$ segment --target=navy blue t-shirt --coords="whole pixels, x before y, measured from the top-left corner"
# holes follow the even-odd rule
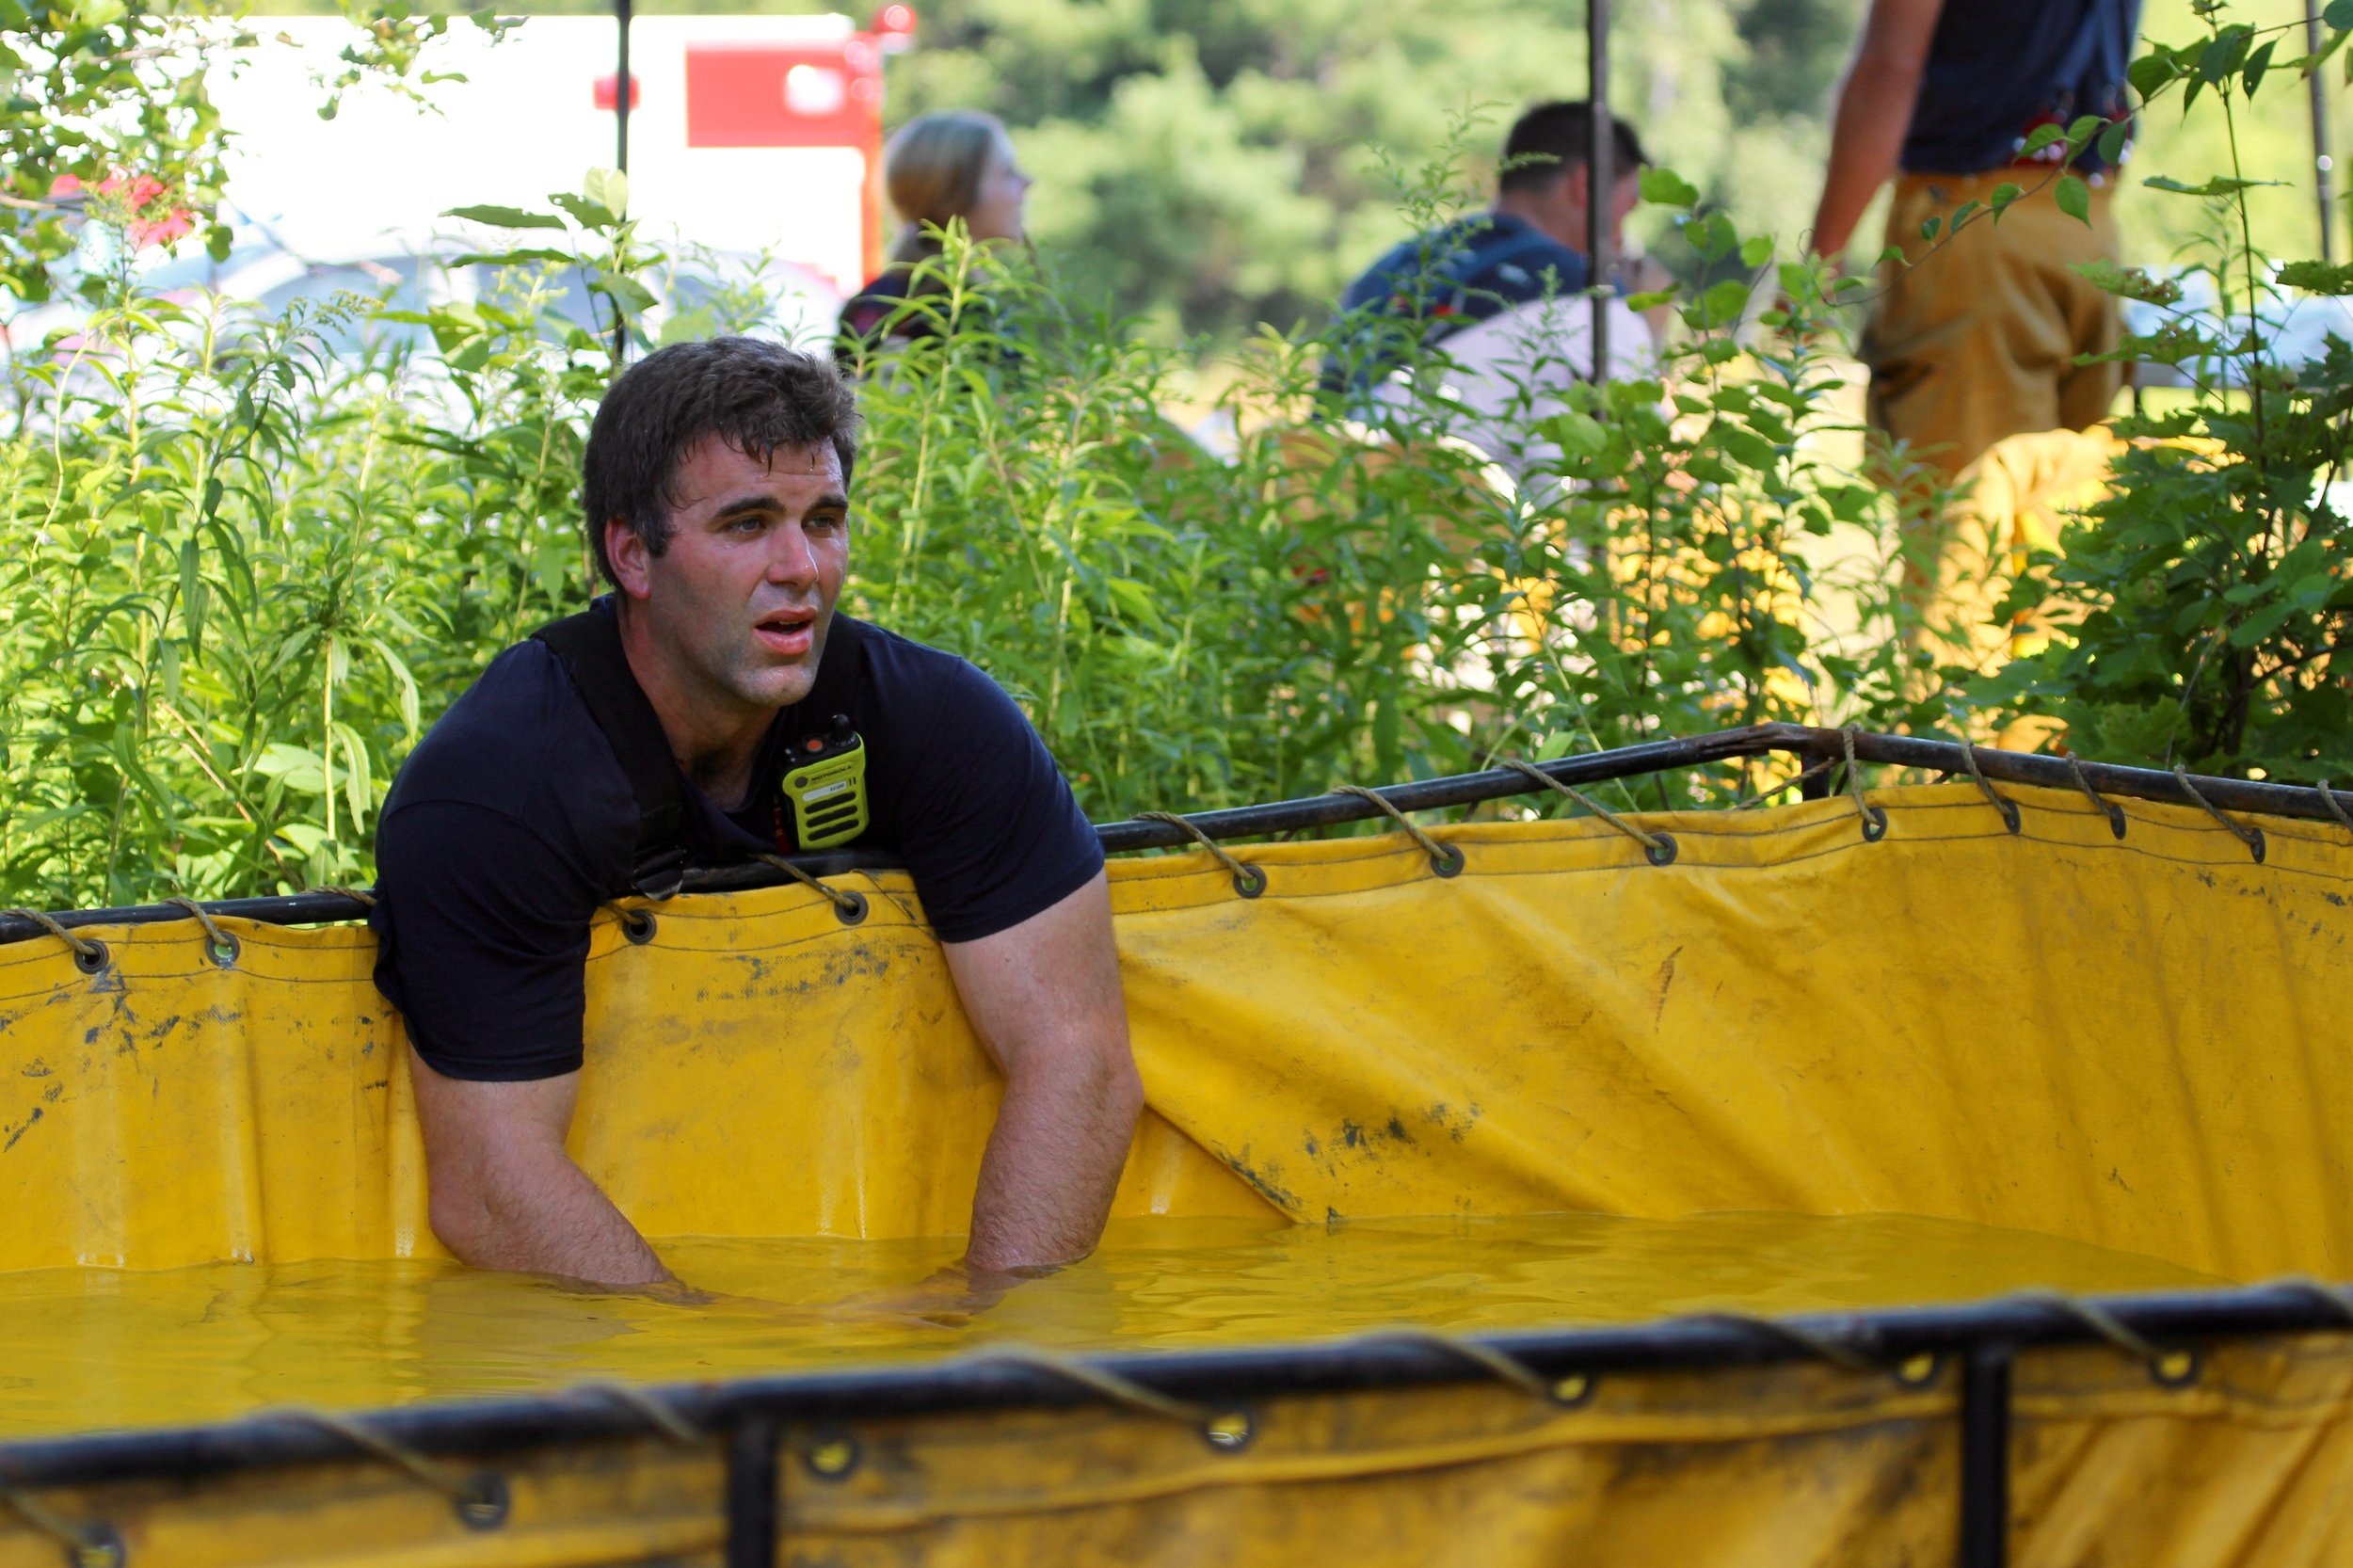
[[[1899,162],[1906,172],[1956,175],[1980,172],[2008,165],[2031,129],[2040,123],[2068,124],[2084,114],[2117,119],[2127,113],[2126,72],[2137,29],[2139,0],[1974,0],[1945,6],[1939,19]],[[2077,157],[2072,167],[2090,172],[2104,167],[2094,145]]]
[[[584,1061],[584,957],[598,907],[630,882],[640,814],[619,761],[558,653],[536,640],[507,648],[440,719],[401,769],[377,828],[376,986],[404,1014],[410,1040],[425,1062],[443,1076],[483,1081],[531,1080],[576,1071]],[[849,716],[868,749],[869,827],[848,847],[890,852],[910,871],[926,915],[942,941],[971,942],[1018,924],[1077,890],[1103,867],[1099,841],[1042,741],[1003,689],[966,660],[863,625],[864,671]],[[719,864],[793,846],[778,843],[777,786],[796,742],[829,728],[832,715],[804,715],[797,705],[781,710],[760,751],[745,808],[726,813],[680,775],[691,862]]]
[[[1369,385],[1385,372],[1399,344],[1364,329],[1369,322],[1403,320],[1422,324],[1421,341],[1430,343],[1527,303],[1575,295],[1589,286],[1590,262],[1584,253],[1556,240],[1515,215],[1492,213],[1470,216],[1392,247],[1346,290],[1340,303],[1345,348],[1326,367],[1324,381],[1333,390]]]

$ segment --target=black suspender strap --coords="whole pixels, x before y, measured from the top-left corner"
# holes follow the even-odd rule
[[[675,893],[682,880],[686,858],[681,834],[685,786],[656,712],[632,672],[621,644],[616,615],[608,608],[594,608],[542,627],[533,637],[550,647],[565,662],[593,719],[612,745],[639,809],[639,833],[632,862],[632,884],[643,895],[660,900]]]
[[[552,622],[533,634],[563,659],[594,721],[612,745],[637,806],[640,824],[630,885],[646,897],[664,900],[680,888],[689,861],[683,839],[686,785],[656,712],[632,673],[621,645],[616,614],[602,606]],[[801,706],[812,732],[822,732],[836,714],[852,714],[864,666],[863,625],[839,612],[832,617],[817,679]]]

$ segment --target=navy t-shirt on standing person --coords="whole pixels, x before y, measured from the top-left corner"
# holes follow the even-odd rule
[[[560,1076],[582,1067],[588,930],[600,905],[630,884],[640,813],[620,762],[558,653],[536,639],[506,649],[435,726],[402,769],[378,824],[376,984],[405,1016],[410,1043],[436,1072],[466,1080],[520,1081]],[[891,851],[911,872],[927,918],[943,942],[973,941],[1016,925],[1079,889],[1103,866],[1099,841],[1041,740],[1005,692],[968,661],[862,625],[863,671],[848,716],[866,745],[869,827],[847,847]],[[834,716],[783,708],[760,748],[745,808],[725,812],[680,776],[690,863],[717,864],[791,849],[789,818],[778,811],[778,783],[799,741],[827,731]],[[849,639],[829,635],[824,658],[832,660]]]
[[[2045,122],[2064,127],[2085,114],[2118,120],[2130,110],[2124,86],[2141,8],[2137,0],[1957,0],[1941,12],[1899,161],[1906,173],[1959,175],[1982,172],[2009,165],[2033,129]],[[2087,173],[2105,168],[2094,141],[2070,166]],[[2053,148],[2047,161],[2056,163],[2061,150]]]

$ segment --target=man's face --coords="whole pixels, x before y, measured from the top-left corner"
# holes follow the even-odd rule
[[[664,666],[665,682],[708,711],[772,711],[802,700],[814,682],[830,620],[847,568],[847,489],[838,456],[829,442],[776,449],[764,461],[713,438],[688,449],[672,481],[671,535],[664,553],[654,557],[618,519],[607,523],[606,549],[634,616],[643,619]]]

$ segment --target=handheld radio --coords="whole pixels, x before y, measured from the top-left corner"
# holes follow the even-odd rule
[[[869,821],[866,772],[867,756],[861,737],[852,729],[847,714],[835,714],[829,735],[802,740],[782,778],[779,792],[791,816],[794,840],[803,851],[828,848],[847,842],[865,829]]]

